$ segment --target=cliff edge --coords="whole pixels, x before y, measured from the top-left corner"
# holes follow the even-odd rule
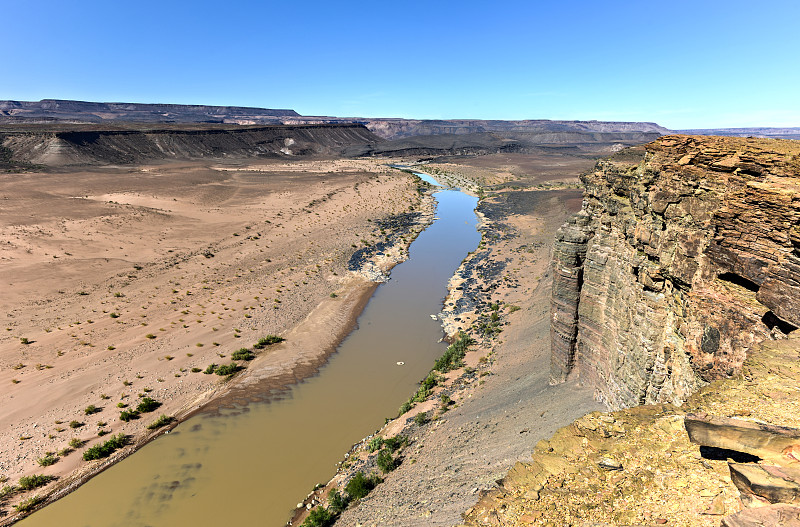
[[[575,378],[595,389],[595,395],[617,411],[589,414],[537,444],[530,462],[517,464],[463,516],[467,525],[698,525],[740,527],[754,525],[800,526],[800,366],[800,226],[800,143],[794,141],[711,137],[667,136],[643,146],[625,150],[602,162],[582,178],[586,186],[582,210],[559,229],[554,250],[551,319],[551,384]]]
[[[551,381],[558,384],[574,373],[613,409],[662,402],[678,404],[708,382],[737,375],[749,349],[759,341],[789,333],[800,326],[800,143],[793,141],[711,137],[665,136],[643,147],[629,149],[597,164],[595,170],[582,177],[586,187],[583,210],[558,231],[555,248],[551,340],[552,354]]]

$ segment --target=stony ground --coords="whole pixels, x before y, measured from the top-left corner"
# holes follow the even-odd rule
[[[687,413],[704,414],[756,423],[765,423],[800,429],[800,411],[796,395],[800,369],[797,361],[800,339],[794,337],[787,340],[768,341],[750,351],[742,377],[713,383],[700,391],[681,407],[669,405],[642,406],[611,413],[593,413],[578,420],[537,445],[531,461],[517,464],[503,480],[501,487],[486,493],[467,515],[467,525],[643,525],[718,526],[723,516],[733,514],[743,509],[740,493],[731,481],[728,458],[742,456],[734,452],[716,453],[691,442],[683,424]],[[790,456],[785,459],[791,465],[797,465],[797,458]]]

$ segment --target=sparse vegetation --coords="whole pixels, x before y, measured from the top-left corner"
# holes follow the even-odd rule
[[[459,367],[463,366],[463,359],[466,353],[468,346],[474,343],[473,339],[462,332],[456,341],[448,347],[444,354],[436,361],[433,369],[443,373],[445,373]]]
[[[153,411],[160,407],[163,404],[149,397],[143,397],[137,407],[137,413],[148,413]]]
[[[366,476],[363,472],[359,471],[353,477],[346,485],[345,490],[352,500],[357,500],[363,498],[381,482],[381,478],[376,475]]]
[[[47,452],[43,457],[38,459],[37,462],[41,467],[49,466],[54,464],[60,459],[51,452]]]
[[[271,335],[266,336],[259,339],[257,343],[252,346],[256,349],[263,349],[264,347],[284,341],[285,339],[279,336],[269,334]]]
[[[414,416],[414,422],[419,426],[421,426],[428,422],[428,419],[427,412],[421,412]]]
[[[378,455],[376,459],[376,463],[382,472],[387,473],[392,471],[399,466],[399,459],[393,457],[391,452],[388,448],[384,448]]]
[[[2,500],[10,496],[12,496],[17,490],[17,486],[7,485],[1,488],[0,491],[0,500]]]
[[[94,405],[89,405],[89,406],[85,408],[85,415],[91,415],[95,413],[102,411],[102,409],[97,407]]]
[[[377,435],[369,440],[368,447],[370,452],[374,452],[380,449],[383,445],[384,441],[381,437]]]
[[[84,424],[84,423],[76,420],[72,420],[69,424],[70,428],[75,429],[79,428],[85,425]]]
[[[128,437],[121,433],[112,437],[104,443],[93,446],[86,450],[83,454],[83,459],[87,461],[99,459],[107,457],[117,450],[125,446],[128,441]]]
[[[324,508],[319,506],[312,509],[301,525],[301,527],[329,527],[333,525],[336,520],[336,515]]]
[[[408,438],[402,435],[398,435],[393,437],[385,439],[384,444],[391,452],[395,452],[400,448],[408,444]]]
[[[174,417],[162,414],[157,420],[150,424],[147,428],[153,430],[167,425],[174,421]]]
[[[337,515],[344,511],[347,507],[349,501],[348,497],[342,494],[336,489],[332,489],[329,494],[328,498],[329,510]]]
[[[38,505],[43,502],[45,498],[37,495],[24,500],[14,506],[15,510],[18,512],[27,513],[32,511]]]
[[[129,422],[131,420],[140,418],[139,417],[139,412],[135,410],[123,410],[120,414],[120,420],[125,422]]]
[[[79,448],[83,446],[84,442],[78,438],[73,437],[69,442],[69,446],[73,448]]]
[[[230,376],[234,374],[244,367],[234,363],[230,363],[232,364],[218,366],[214,372],[215,373],[220,376]]]
[[[18,484],[19,489],[25,491],[40,487],[45,485],[56,478],[54,476],[46,475],[32,475],[30,476],[24,476],[19,479]]]
[[[233,353],[231,356],[231,360],[243,360],[247,361],[251,360],[255,358],[251,351],[245,348],[241,348]]]

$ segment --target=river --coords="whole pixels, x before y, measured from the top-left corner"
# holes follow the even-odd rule
[[[335,473],[335,465],[352,445],[379,428],[415,390],[445,348],[440,323],[429,315],[440,312],[448,280],[465,256],[480,243],[474,210],[478,199],[452,189],[436,191],[437,219],[412,242],[409,259],[392,269],[391,280],[379,287],[358,319],[358,326],[341,344],[318,375],[290,388],[281,398],[223,410],[216,414],[198,414],[86,483],[76,491],[20,522],[22,527],[53,526],[129,527],[191,525],[284,525],[294,507],[318,483],[326,482]]]

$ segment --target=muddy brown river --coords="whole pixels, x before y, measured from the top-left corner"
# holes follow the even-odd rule
[[[191,418],[121,462],[104,471],[71,494],[18,523],[23,527],[78,526],[107,527],[254,525],[284,526],[293,508],[318,483],[326,482],[335,472],[335,465],[352,445],[382,426],[386,417],[395,417],[398,407],[416,390],[418,381],[425,376],[445,347],[440,323],[429,316],[441,310],[447,282],[466,254],[476,248],[480,239],[474,211],[477,199],[455,190],[437,191],[437,219],[411,244],[409,260],[393,268],[390,282],[380,285],[359,318],[357,327],[342,343],[318,375],[290,388],[281,398]]]

